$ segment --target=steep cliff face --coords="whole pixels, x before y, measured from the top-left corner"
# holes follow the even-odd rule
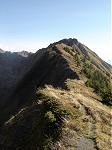
[[[64,39],[60,41],[50,45],[46,48],[38,51],[36,54],[32,55],[27,58],[25,57],[26,70],[20,70],[25,72],[21,74],[22,78],[16,79],[16,85],[12,93],[5,102],[1,105],[0,109],[1,141],[1,148],[5,150],[12,149],[30,149],[38,150],[47,149],[60,149],[58,150],[66,149],[70,150],[71,149],[81,150],[82,149],[90,149],[95,150],[99,149],[110,150],[110,138],[111,136],[110,131],[110,107],[103,104],[111,105],[111,75],[112,67],[108,64],[99,58],[97,55],[84,45],[77,41],[77,39]],[[10,84],[7,82],[8,86]]]

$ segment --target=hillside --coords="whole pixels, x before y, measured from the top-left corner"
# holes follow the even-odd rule
[[[101,59],[100,57],[83,44],[82,44],[76,39],[64,39],[60,41],[50,44],[47,48],[37,51],[37,53],[30,56],[26,57],[19,55],[26,60],[20,67],[21,72],[22,70],[21,78],[16,78],[15,82],[15,86],[12,91],[11,95],[0,105],[1,144],[1,149],[6,150],[13,149],[24,150],[22,149],[31,150],[45,150],[49,149],[70,150],[83,150],[111,150],[111,140],[110,142],[111,135],[110,131],[111,127],[111,121],[110,106],[112,103],[112,84],[111,86],[112,78],[112,67]],[[19,61],[16,65],[16,66],[20,65]],[[27,66],[24,71],[23,66]],[[8,86],[10,82],[6,82]]]
[[[27,61],[31,54],[26,53],[26,55],[22,56],[23,52],[19,53],[15,52],[14,53],[8,52],[1,50],[0,51],[0,100],[2,103],[2,100],[6,99],[7,95],[8,96],[10,89],[11,91],[14,86],[21,78],[25,73],[27,71],[28,67],[27,68],[28,61]]]
[[[30,53],[26,52],[28,51],[15,52],[11,53],[13,52],[3,51],[1,48],[0,50],[0,104],[6,100],[12,92],[14,89],[16,85],[29,70],[30,70],[37,60],[42,54],[44,50],[43,48],[41,51],[41,55],[39,50],[36,54]]]

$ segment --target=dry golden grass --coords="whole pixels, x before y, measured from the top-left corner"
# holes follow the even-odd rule
[[[50,86],[46,86],[46,88],[44,89],[46,93],[63,101],[64,105],[71,105],[75,108],[79,109],[82,113],[83,114],[80,118],[68,120],[64,129],[63,128],[64,133],[68,134],[68,139],[71,140],[75,137],[79,136],[83,136],[86,138],[93,139],[94,143],[96,147],[102,150],[111,150],[111,109],[108,107],[99,102],[100,98],[95,94],[93,93],[91,89],[86,88],[82,82],[73,80],[68,80],[66,83],[70,89],[66,91],[67,90],[57,89]],[[67,138],[63,133],[63,140]],[[63,146],[61,147],[64,147],[64,142],[62,144]],[[72,134],[70,133],[72,130]],[[75,88],[70,88],[73,87]]]

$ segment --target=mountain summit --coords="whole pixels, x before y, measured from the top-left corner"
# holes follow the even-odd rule
[[[88,149],[95,150],[99,149],[104,150],[111,150],[110,138],[111,136],[110,130],[111,128],[110,118],[111,120],[110,111],[110,106],[112,103],[112,89],[111,85],[112,79],[112,66],[102,60],[97,54],[92,51],[86,46],[82,44],[76,39],[70,39],[64,39],[49,45],[49,46],[38,51],[34,54],[28,54],[27,53],[28,57],[24,57],[25,52],[18,56],[22,58],[20,61],[17,57],[15,61],[19,61],[18,65],[16,65],[14,70],[11,69],[12,75],[8,69],[5,72],[6,78],[9,73],[11,77],[10,89],[11,93],[7,90],[8,96],[1,99],[0,110],[0,118],[1,134],[0,139],[1,143],[1,147],[3,150],[16,149],[20,150],[24,149],[29,150],[50,150],[48,149],[60,150],[64,149],[69,150],[75,149],[76,150]],[[6,79],[4,87],[2,83],[2,89],[7,87],[9,85],[9,81]],[[18,72],[15,75],[16,79],[12,78],[13,73],[17,68]],[[6,64],[6,59],[2,63]],[[14,68],[13,67],[13,62],[10,67]],[[1,95],[5,95],[2,92]],[[0,57],[3,58],[3,55]],[[4,56],[6,55],[4,52]]]

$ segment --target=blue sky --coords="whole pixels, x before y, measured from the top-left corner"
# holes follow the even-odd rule
[[[60,40],[64,38],[77,38],[80,42],[84,44],[97,53],[101,58],[110,63],[112,63],[111,39],[111,0],[0,0],[0,47],[5,50],[17,51],[26,50],[34,52],[40,48],[48,46],[51,43]]]

